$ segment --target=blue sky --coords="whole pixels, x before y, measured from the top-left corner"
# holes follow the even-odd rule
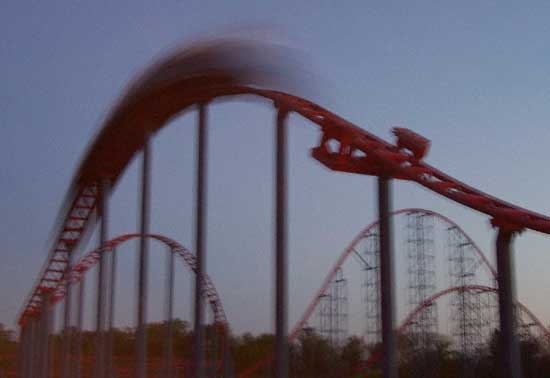
[[[532,1],[529,5],[494,2],[348,2],[218,2],[44,2],[6,1],[0,13],[0,200],[2,256],[0,322],[11,325],[45,258],[52,225],[75,168],[91,138],[130,79],[172,45],[235,30],[249,30],[250,34],[274,36],[304,53],[308,69],[320,80],[312,98],[341,116],[386,139],[391,139],[390,128],[397,125],[413,129],[433,141],[427,161],[448,173],[491,194],[545,214],[550,214],[547,146],[550,141],[550,50],[548,45],[550,4]],[[270,328],[272,197],[272,109],[265,104],[238,101],[211,106],[210,121],[208,272],[216,282],[234,329],[259,331]],[[315,128],[293,115],[290,136],[290,186],[291,320],[300,314],[338,254],[363,226],[375,218],[374,179],[330,172],[307,156],[319,138]],[[194,113],[177,118],[155,138],[152,229],[192,247]],[[525,231],[515,243],[518,297],[549,325],[550,241],[543,235]],[[494,234],[487,218],[407,183],[395,183],[394,207],[423,207],[439,211],[461,224],[491,257]],[[136,230],[137,166],[134,162],[113,194],[111,236]],[[133,285],[131,244],[121,269],[121,293]],[[132,301],[124,296],[116,317],[121,324],[132,320]],[[162,284],[163,260],[155,257],[151,275],[154,288]],[[152,295],[151,318],[160,317],[158,295]],[[183,276],[178,291],[189,294],[189,284]],[[181,304],[180,310],[188,315],[189,308]],[[152,247],[152,254],[162,252],[160,247]]]

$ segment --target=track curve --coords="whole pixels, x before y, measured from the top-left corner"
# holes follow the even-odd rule
[[[498,293],[498,289],[492,287],[481,285],[469,285],[465,286],[457,286],[448,288],[437,293],[428,298],[411,311],[395,332],[398,335],[402,335],[409,325],[413,323],[414,318],[425,308],[429,306],[442,297],[450,294],[456,292],[473,291]],[[542,322],[523,304],[519,300],[516,304],[520,310],[528,316],[532,321],[543,333],[546,337],[548,343],[550,343],[550,330],[544,326]],[[355,369],[355,372],[369,368],[380,359],[382,358],[382,352],[372,354],[365,363]]]
[[[142,235],[134,233],[135,234],[125,234],[112,239],[107,242],[104,248],[97,248],[89,252],[80,258],[78,262],[74,265],[69,274],[69,280],[70,284],[76,284],[82,279],[85,273],[97,264],[101,253],[105,251],[111,251],[118,246],[130,240],[139,238]],[[213,283],[207,274],[203,276],[204,297],[210,305],[213,311],[215,324],[228,329],[228,324],[226,316],[221,300]],[[158,241],[171,248],[174,253],[181,257],[189,269],[196,273],[196,258],[192,253],[179,243],[174,240],[158,234],[147,234],[147,238]],[[55,289],[53,293],[51,305],[61,301],[65,296],[65,287],[63,279]]]
[[[323,281],[321,286],[306,308],[305,312],[297,323],[293,327],[289,335],[290,343],[296,339],[313,314],[317,306],[322,295],[327,291],[337,272],[343,265],[347,259],[353,252],[359,242],[367,236],[372,230],[378,226],[379,219],[367,225],[363,230],[362,229],[347,247],[343,250],[333,266]],[[460,226],[449,218],[441,214],[431,210],[416,208],[406,208],[394,211],[389,214],[393,217],[397,215],[416,212],[431,215],[456,228],[466,239],[472,246],[474,251],[483,264],[496,280],[497,273],[495,268],[491,264],[478,246]],[[239,374],[239,378],[245,378],[269,362],[273,356],[268,356]]]
[[[137,80],[114,109],[91,146],[74,177],[57,220],[56,238],[40,275],[24,306],[20,319],[33,307],[40,303],[42,293],[56,286],[67,266],[69,253],[89,231],[93,223],[98,198],[97,181],[106,177],[115,183],[136,153],[142,149],[146,136],[159,130],[171,119],[196,104],[227,96],[248,95],[258,96],[273,102],[275,106],[299,114],[319,127],[322,133],[321,145],[313,150],[313,156],[323,164],[334,170],[371,175],[384,175],[416,182],[434,192],[489,216],[496,225],[517,230],[525,228],[550,234],[550,218],[503,201],[463,183],[416,158],[413,154],[383,140],[310,101],[284,92],[262,89],[265,68],[255,63],[255,59],[261,60],[261,49],[251,52],[244,44],[206,46],[202,49],[178,50],[155,65]],[[246,64],[235,64],[234,56],[250,57]],[[333,140],[340,144],[338,151],[331,151],[328,143]],[[271,67],[273,73],[278,71]]]
[[[322,285],[306,309],[301,319],[294,326],[288,339],[292,340],[296,337],[312,315],[319,301],[320,296],[325,293],[333,280],[336,273],[341,267],[354,250],[358,243],[374,229],[379,223],[378,219],[368,225],[358,234],[341,254],[324,280]],[[478,246],[459,225],[447,217],[434,211],[417,208],[407,208],[391,212],[389,216],[396,216],[401,214],[417,212],[427,214],[436,217],[449,225],[457,228],[461,234],[465,237],[472,246],[474,251],[494,278],[496,279],[497,275],[496,270],[491,264]]]

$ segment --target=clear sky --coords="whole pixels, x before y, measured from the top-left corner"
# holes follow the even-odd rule
[[[231,2],[185,1],[49,2],[3,1],[0,10],[0,212],[1,219],[0,322],[13,326],[17,313],[45,259],[53,222],[80,157],[114,102],[132,77],[169,47],[206,35],[215,36],[230,30],[252,30],[248,33],[273,36],[306,53],[309,70],[319,79],[318,91],[312,97],[339,115],[384,138],[391,139],[390,128],[397,125],[413,129],[433,141],[427,162],[470,184],[506,200],[550,215],[548,157],[550,106],[550,3],[511,4],[507,2],[352,2],[238,1]],[[229,318],[237,331],[270,329],[272,220],[273,110],[263,103],[236,102],[213,105],[210,114],[208,272],[218,286]],[[291,322],[300,314],[338,254],[363,226],[375,218],[374,179],[330,172],[307,156],[319,138],[316,129],[294,115],[291,120],[290,212]],[[192,247],[194,113],[178,118],[155,138],[152,229]],[[518,297],[549,325],[550,321],[550,239],[542,235],[526,231],[516,241]],[[423,207],[439,211],[460,223],[491,257],[494,234],[486,217],[433,195],[413,184],[395,183],[394,207]],[[117,187],[112,200],[111,236],[136,230],[137,179],[135,162]],[[136,245],[129,245],[126,259],[121,266],[120,293],[125,292],[116,316],[120,324],[132,320],[129,289],[134,279],[131,251]],[[151,276],[153,286],[162,284],[163,259],[154,258]],[[152,296],[151,319],[160,317],[160,291]],[[181,277],[177,293],[189,294],[189,281]],[[159,247],[152,247],[152,255],[162,252]],[[179,310],[188,314],[189,309],[180,304]]]

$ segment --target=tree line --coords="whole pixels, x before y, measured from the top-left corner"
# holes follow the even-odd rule
[[[495,329],[488,344],[475,350],[474,354],[465,357],[454,347],[450,338],[439,334],[429,335],[429,340],[423,340],[422,345],[429,345],[429,348],[419,348],[420,342],[412,334],[398,337],[399,378],[456,378],[469,377],[496,378],[500,376],[498,339],[500,333]],[[338,344],[332,343],[313,329],[304,329],[289,348],[290,378],[354,378],[364,377],[381,378],[381,366],[379,361],[365,368],[365,362],[373,355],[381,355],[381,344],[365,344],[362,338],[352,336]],[[256,335],[246,333],[229,337],[232,371],[241,372],[272,355],[274,346],[274,335],[266,333]],[[520,347],[523,378],[542,378],[550,376],[550,356],[549,347],[539,339],[523,335],[520,339]],[[135,329],[128,327],[113,329],[112,334],[106,333],[104,337],[113,337],[113,366],[117,377],[134,377]],[[189,323],[177,318],[172,324],[173,351],[176,377],[181,378],[188,376],[192,357],[192,341],[193,333]],[[167,322],[148,323],[146,327],[149,377],[165,376],[165,342],[167,335]],[[210,324],[206,328],[205,354],[207,361],[207,372],[210,378],[220,377],[224,339],[220,328]],[[15,376],[17,344],[15,332],[0,325],[0,378]],[[96,347],[96,332],[87,330],[80,333],[83,376],[93,376],[93,359]],[[58,377],[63,353],[62,334],[58,333],[50,337],[52,376]],[[250,378],[271,377],[273,365],[268,361],[263,368],[257,370]],[[75,340],[77,330],[71,329],[71,338]],[[76,346],[73,342],[72,354],[76,356]]]

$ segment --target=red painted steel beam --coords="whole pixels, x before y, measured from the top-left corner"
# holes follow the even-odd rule
[[[203,295],[207,297],[208,301],[211,305],[214,315],[214,319],[217,324],[222,325],[224,329],[228,327],[227,320],[219,295],[212,281],[208,275],[203,275],[204,285]],[[103,250],[100,248],[96,248],[79,259],[72,269],[68,276],[71,284],[78,284],[86,272],[92,268],[98,263],[100,254]],[[162,235],[154,234],[149,234],[145,237],[158,241],[174,250],[175,253],[182,258],[187,266],[194,272],[196,272],[196,260],[194,255],[182,245],[175,241]],[[111,250],[130,240],[139,238],[141,234],[125,234],[112,239],[107,242],[105,251]],[[65,295],[65,288],[64,281],[60,280],[58,285],[53,290],[55,290],[52,296],[52,306],[63,299]],[[33,306],[38,306],[41,301],[32,301]]]

